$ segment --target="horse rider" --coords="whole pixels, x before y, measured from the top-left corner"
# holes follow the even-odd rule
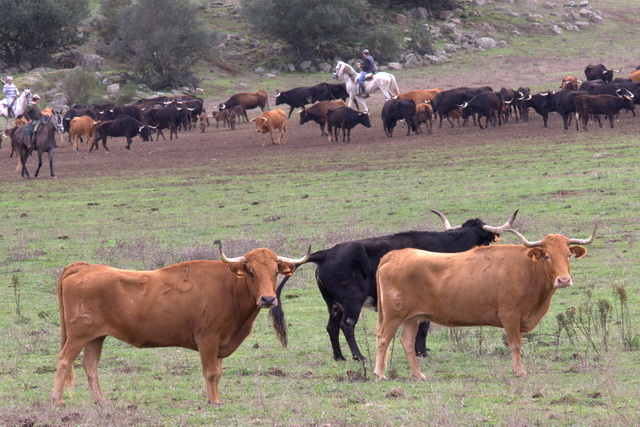
[[[362,52],[362,56],[363,60],[357,64],[359,70],[358,81],[361,95],[366,95],[366,91],[364,83],[365,76],[370,73],[375,72],[375,63],[373,58],[370,54],[368,49],[364,49]]]
[[[36,128],[42,116],[41,111],[39,105],[40,97],[37,93],[32,96],[32,102],[25,109],[23,113],[24,118],[27,120],[27,131],[30,138],[30,148],[33,150],[37,150],[36,137]]]
[[[6,97],[7,106],[8,112],[8,117],[14,117],[13,109],[13,105],[16,99],[19,95],[19,92],[16,86],[13,82],[13,78],[11,76],[7,76],[6,79],[5,84],[3,88],[3,93]]]

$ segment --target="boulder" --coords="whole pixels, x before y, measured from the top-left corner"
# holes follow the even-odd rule
[[[403,69],[403,65],[401,63],[397,62],[391,62],[389,63],[388,64],[388,68],[396,70],[401,70]]]
[[[106,69],[106,63],[105,59],[98,55],[94,54],[88,54],[80,53],[77,59],[76,65],[87,71],[100,71]]]
[[[493,38],[487,37],[484,37],[477,39],[477,46],[485,50],[494,48],[497,46],[497,42]]]

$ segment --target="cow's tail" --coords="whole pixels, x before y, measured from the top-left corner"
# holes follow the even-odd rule
[[[61,334],[60,350],[62,351],[67,341],[67,333],[65,309],[63,295],[63,283],[65,279],[79,271],[80,267],[87,265],[85,262],[76,262],[65,267],[59,278],[57,286],[57,295],[59,303]],[[71,362],[63,379],[63,388],[66,388],[70,396],[72,394],[75,383],[75,373]]]

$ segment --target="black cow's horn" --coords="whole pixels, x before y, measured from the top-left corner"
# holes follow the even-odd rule
[[[226,263],[245,262],[246,260],[244,256],[233,258],[227,258],[224,253],[222,248],[222,244],[220,240],[218,240],[214,241],[214,245],[217,242],[219,246],[220,260]]]
[[[512,228],[512,224],[516,217],[519,210],[516,210],[511,217],[506,223],[499,227],[495,227],[487,225],[482,226],[483,230],[491,232],[495,234],[499,234],[502,232]]]
[[[430,209],[430,211],[436,214],[440,217],[443,222],[446,231],[447,230],[454,230],[459,229],[462,227],[460,226],[452,227],[449,222],[445,215],[438,211],[433,209]]]

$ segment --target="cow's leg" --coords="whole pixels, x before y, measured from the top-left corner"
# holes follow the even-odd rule
[[[63,390],[66,386],[70,392],[72,391],[75,380],[75,376],[73,370],[73,362],[78,356],[84,346],[84,342],[77,339],[73,339],[69,336],[67,336],[66,341],[59,353],[54,382],[54,387],[52,395],[52,398],[56,406],[62,406],[66,403],[63,398]]]
[[[127,144],[125,148],[128,150],[130,150],[130,147],[132,143],[132,138],[130,136],[126,136],[127,142]]]
[[[110,150],[108,148],[106,143],[107,139],[106,135],[105,135],[102,140],[102,144],[104,149],[105,149],[107,153],[110,153]],[[96,145],[97,147],[97,144]]]
[[[397,330],[401,322],[398,318],[391,318],[388,312],[382,317],[379,312],[379,318],[376,329],[376,344],[377,346],[376,361],[374,373],[378,379],[386,380],[387,379],[384,373],[386,363],[387,351],[390,344],[394,338]]]
[[[427,357],[426,338],[427,338],[430,325],[430,322],[421,322],[419,325],[417,335],[415,341],[415,352],[418,357]]]
[[[98,366],[104,342],[106,335],[95,339],[86,344],[84,348],[84,354],[82,363],[87,376],[89,386],[95,403],[101,405],[105,405],[109,403],[105,398],[101,390],[98,377]]]
[[[326,328],[326,330],[329,336],[333,352],[333,360],[342,361],[346,360],[342,353],[339,341],[340,323],[343,315],[343,311],[341,305],[336,300],[333,294],[328,291],[322,284],[318,277],[316,277],[321,294],[327,306],[329,314],[329,319]]]
[[[521,377],[526,376],[527,373],[521,361],[522,336],[520,328],[520,320],[517,318],[513,319],[502,319],[503,326],[506,332],[508,341],[512,356],[512,368],[515,375]]]
[[[417,334],[419,323],[416,319],[407,319],[402,325],[402,331],[400,339],[411,370],[415,378],[419,380],[426,380],[426,377],[421,373],[416,356],[414,345]]]
[[[198,346],[200,354],[203,372],[207,390],[207,397],[210,404],[217,406],[221,406],[218,389],[219,383],[222,373],[222,360],[224,359],[218,357],[218,348],[219,342],[214,339],[208,341],[198,342]]]
[[[359,361],[365,361],[367,360],[362,354],[357,344],[355,337],[355,326],[358,320],[361,308],[364,303],[365,302],[354,298],[348,301],[348,304],[343,304],[343,314],[340,323],[340,327],[344,335],[352,354],[353,359]]]
[[[609,114],[610,128],[613,129],[614,127],[614,116],[613,114]]]
[[[544,128],[546,128],[549,126],[547,125],[548,119],[548,113],[543,113],[542,116],[543,118]]]

